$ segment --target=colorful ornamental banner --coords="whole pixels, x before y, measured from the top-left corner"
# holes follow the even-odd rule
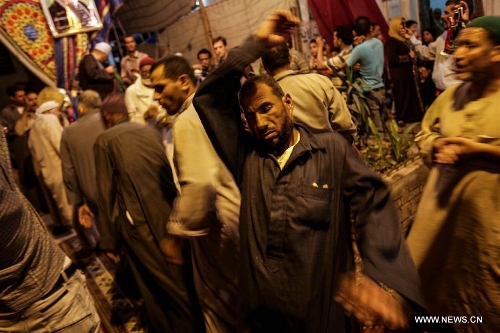
[[[41,0],[41,5],[48,23],[54,37],[57,38],[91,31],[100,30],[102,26],[99,15],[93,0]]]
[[[56,40],[53,38],[48,24],[40,4],[39,0],[0,0],[0,39],[19,60],[45,83],[52,86],[56,85],[69,91],[76,88],[75,73],[78,63],[86,51],[88,40],[87,34],[83,33],[72,36],[60,38]]]

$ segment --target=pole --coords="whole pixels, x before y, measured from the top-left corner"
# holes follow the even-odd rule
[[[296,29],[292,36],[293,41],[293,45],[295,49],[302,53],[303,48],[302,47],[302,42],[299,36],[299,29]],[[298,15],[300,15],[299,11],[297,7],[291,7],[290,10],[292,14],[298,17],[301,17]]]
[[[213,39],[209,21],[207,16],[206,9],[203,3],[203,0],[199,0],[200,11],[200,15],[202,19],[204,26],[205,34],[207,39],[208,47],[212,55],[212,65],[215,54],[212,41]]]

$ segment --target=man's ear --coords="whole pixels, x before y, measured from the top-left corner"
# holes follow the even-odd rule
[[[495,45],[497,46],[493,47],[492,52],[491,61],[493,62],[500,63],[500,45]]]
[[[282,100],[290,115],[293,113],[293,101],[290,95],[291,94],[286,93],[283,97]]]
[[[180,84],[181,89],[189,89],[192,83],[191,80],[187,74],[181,74],[183,75],[179,76],[178,80]]]

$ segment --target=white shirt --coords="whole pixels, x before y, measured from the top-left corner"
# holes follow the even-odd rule
[[[453,55],[443,54],[447,32],[446,31],[438,37],[436,41],[428,46],[424,46],[414,35],[409,39],[415,47],[416,51],[423,60],[434,60],[434,65],[432,77],[437,89],[444,91],[449,87],[462,81],[456,79],[454,69],[453,71],[454,63]]]

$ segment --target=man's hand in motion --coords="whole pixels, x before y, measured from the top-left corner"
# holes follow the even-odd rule
[[[255,34],[255,37],[261,41],[268,48],[280,45],[286,42],[286,38],[290,36],[294,31],[296,27],[300,24],[300,20],[290,12],[285,10],[276,10],[267,17]]]
[[[403,329],[408,327],[408,321],[404,312],[402,305],[371,279],[360,273],[355,272],[351,272],[343,275],[340,280],[337,293],[335,300],[360,321],[365,326],[382,325],[392,330],[399,329]]]

